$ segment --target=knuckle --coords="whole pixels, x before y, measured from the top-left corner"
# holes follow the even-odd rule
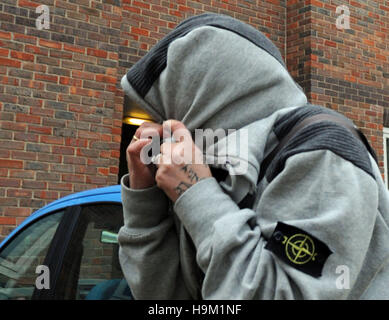
[[[133,145],[134,144],[130,144],[127,148],[126,152],[129,154],[130,154],[134,153],[135,149]]]

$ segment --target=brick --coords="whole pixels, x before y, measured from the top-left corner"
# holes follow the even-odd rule
[[[54,111],[49,109],[42,108],[43,101],[41,100],[39,100],[40,104],[41,105],[37,107],[33,106],[30,107],[30,114],[33,115],[38,115],[46,117],[53,117],[54,113]]]
[[[67,138],[65,140],[65,144],[66,146],[70,146],[77,147],[86,148],[88,144],[88,140],[83,139]]]
[[[10,50],[6,49],[0,48],[0,56],[7,57],[8,57],[9,53]]]
[[[16,223],[16,218],[14,217],[7,217],[1,216],[0,219],[0,225],[15,225]],[[12,212],[12,207],[11,210]]]
[[[29,199],[20,199],[20,206],[24,207],[37,209],[42,207],[47,203],[43,200]]]
[[[0,38],[8,40],[11,40],[12,36],[10,32],[8,32],[0,31]]]
[[[59,195],[58,192],[54,191],[34,191],[34,198],[43,199],[54,200],[58,199]]]
[[[61,42],[61,43],[65,42],[70,44],[74,44],[75,42],[75,38],[72,36],[67,35],[63,34],[53,33],[51,35],[51,39],[54,41]]]
[[[63,48],[62,47],[62,43],[54,42],[55,41],[50,41],[42,39],[39,39],[39,45],[42,46],[50,48],[59,49]]]
[[[112,174],[117,175],[119,172],[119,168],[117,167],[110,167],[109,169],[109,173]]]
[[[27,125],[23,123],[19,123],[4,121],[2,121],[1,124],[1,129],[5,130],[20,131],[25,131],[27,127]]]
[[[96,75],[96,81],[107,83],[110,83],[115,84],[119,81],[118,80],[116,77],[112,77],[103,75]]]
[[[53,92],[62,93],[68,93],[70,88],[59,85],[49,83],[47,84],[46,85],[46,90]]]
[[[25,45],[25,51],[29,53],[37,54],[39,55],[48,56],[49,52],[49,50],[45,48],[43,48],[33,45]]]
[[[55,114],[55,118],[59,119],[74,120],[74,114],[73,112],[61,111],[56,111]]]
[[[74,155],[75,151],[76,150],[72,147],[64,146],[52,146],[52,152],[53,154],[70,155]]]
[[[45,74],[35,73],[34,75],[34,79],[37,80],[50,82],[57,83],[58,81],[58,76],[54,75],[49,75]]]
[[[14,41],[17,41],[32,44],[36,44],[37,42],[37,37],[14,33]]]
[[[49,167],[50,166],[46,163],[42,162],[38,162],[26,161],[24,168],[27,170],[31,170],[38,171],[36,170],[43,171],[48,171]]]
[[[59,66],[60,64],[60,60],[56,58],[49,57],[43,56],[37,56],[36,58],[36,62],[39,63],[48,65],[53,66]]]
[[[16,114],[16,121],[18,122],[29,123],[40,124],[41,122],[41,117],[37,116],[22,114],[18,113],[20,114]]]
[[[13,60],[6,58],[4,58],[0,57],[0,66],[5,66],[19,68],[21,67],[21,63],[22,62]]]
[[[72,191],[73,185],[72,183],[64,183],[52,182],[48,182],[48,190],[52,190],[67,191]]]
[[[9,207],[11,208],[7,208],[7,213],[10,215],[14,216],[18,216],[18,217],[22,216],[26,217],[29,216],[32,210],[30,208],[14,207]]]
[[[77,131],[71,128],[54,128],[53,130],[53,134],[54,136],[63,137],[76,137],[77,133]]]
[[[72,70],[72,77],[84,79],[82,80],[94,80],[94,74],[86,72],[84,72],[76,70]]]
[[[36,180],[51,181],[59,181],[60,179],[60,175],[59,173],[47,172],[37,172],[36,175]]]
[[[98,150],[94,150],[83,148],[78,148],[76,152],[76,155],[81,157],[96,158],[99,156],[99,152]]]
[[[25,143],[20,141],[4,141],[0,140],[0,149],[20,150],[23,150],[25,145]]]
[[[15,150],[16,151],[12,151],[11,155],[13,159],[24,160],[36,160],[36,153],[32,152],[23,151],[19,151]]]
[[[86,183],[95,184],[99,186],[102,186],[107,185],[107,177],[97,176],[86,176]]]
[[[20,132],[15,132],[14,135],[14,140],[18,141],[33,142],[38,142],[38,136],[39,135],[35,134]]]
[[[22,188],[27,189],[39,189],[43,190],[47,188],[47,183],[42,181],[37,181],[23,180],[22,187]]]
[[[61,65],[62,68],[70,69],[81,70],[84,68],[84,64],[79,62],[70,61],[66,60],[62,60]]]
[[[9,206],[17,206],[18,204],[18,203],[17,199],[5,198],[0,198],[0,207]]]
[[[43,143],[48,144],[52,144],[63,145],[64,143],[64,138],[60,137],[48,136],[41,136],[40,138],[40,142]]]
[[[106,176],[109,174],[109,169],[107,168],[98,168],[98,174]]]
[[[25,0],[18,0],[18,5],[21,7],[26,7],[35,8],[39,6],[40,4],[38,3]]]
[[[85,165],[87,163],[85,158],[81,157],[78,157],[64,156],[63,162],[65,163],[63,164],[68,164]]]
[[[50,151],[50,146],[41,144],[31,143],[27,143],[26,145],[26,149],[27,151],[43,153],[49,153]],[[23,147],[24,149],[24,145],[23,143]]]
[[[17,160],[10,160],[0,159],[0,167],[5,168],[16,168],[20,169],[23,168],[23,161]]]
[[[20,78],[31,79],[32,79],[33,75],[33,72],[25,70],[17,69],[11,69],[8,74],[8,75]]]
[[[85,48],[80,46],[71,45],[66,43],[64,43],[64,47],[63,49],[67,51],[75,52],[83,54],[85,53]]]
[[[23,106],[15,104],[6,103],[5,105],[4,103],[3,111],[5,112],[24,113],[29,113],[29,107],[27,106]],[[12,88],[12,90],[10,93],[17,95],[21,95],[26,94],[30,91],[28,89],[20,88]]]
[[[11,57],[15,59],[27,61],[29,61],[33,62],[34,60],[34,55],[21,52],[17,52],[13,51],[11,53]]]
[[[85,175],[79,174],[62,174],[62,181],[65,182],[76,182],[81,183],[85,182]]]
[[[75,95],[85,96],[89,96],[90,97],[94,95],[94,91],[92,90],[85,89],[77,87],[70,87],[70,94]]]
[[[0,187],[6,187],[15,188],[19,188],[21,184],[21,180],[17,179],[4,178],[0,178]],[[1,206],[1,202],[0,204]]]
[[[62,161],[62,155],[55,154],[43,153],[38,153],[38,157],[37,160],[40,161],[52,163],[61,163]],[[51,147],[47,146],[45,146],[49,148]]]
[[[28,190],[20,189],[7,189],[7,196],[9,197],[26,198],[31,198],[32,196],[32,191]]]
[[[13,178],[28,179],[34,179],[35,175],[34,171],[30,171],[23,169],[10,169],[9,173],[9,177]]]
[[[87,48],[87,54],[90,55],[102,58],[107,58],[108,54],[106,51],[90,48]]]

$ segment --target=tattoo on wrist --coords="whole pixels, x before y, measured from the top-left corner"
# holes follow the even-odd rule
[[[188,178],[189,178],[191,182],[195,182],[195,183],[199,181],[200,179],[197,174],[192,168],[190,165],[186,165],[182,167],[181,170],[188,174]]]
[[[179,196],[183,194],[186,190],[190,188],[193,184],[188,183],[184,182],[180,182],[174,190],[175,190],[175,191],[178,195]]]

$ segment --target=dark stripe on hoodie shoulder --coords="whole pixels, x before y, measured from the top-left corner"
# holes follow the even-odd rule
[[[367,140],[363,142],[355,137],[347,128],[333,122],[323,121],[324,122],[314,123],[304,128],[293,137],[276,156],[267,171],[266,178],[270,182],[284,169],[285,163],[288,158],[299,153],[320,150],[329,150],[358,167],[374,178],[375,178],[372,168],[369,156],[369,151],[376,160],[375,152],[368,143]],[[332,110],[323,107],[311,105],[296,109],[280,118],[275,124],[274,131],[279,140],[288,133],[293,126],[310,116],[321,114],[330,114],[338,116],[352,122],[342,115]]]
[[[161,40],[142,58],[128,71],[127,76],[128,81],[143,99],[166,66],[167,60],[167,53],[169,45],[175,40],[186,35],[194,29],[204,26],[213,26],[231,31],[245,38],[267,52],[275,58],[285,67],[282,57],[277,47],[262,33],[249,25],[228,16],[208,13],[192,17],[185,20],[181,23],[171,32]]]

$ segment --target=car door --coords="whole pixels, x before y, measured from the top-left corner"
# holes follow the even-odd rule
[[[40,217],[25,227],[10,240],[0,252],[0,300],[12,300],[16,299],[23,300],[28,300],[32,299],[36,285],[36,280],[38,276],[37,271],[38,266],[44,265],[47,253],[55,236],[59,226],[65,214],[65,208]]]
[[[66,227],[64,231],[59,228],[57,234],[58,240],[54,239],[46,258],[46,263],[49,267],[51,273],[52,285],[50,290],[43,290],[35,289],[34,298],[39,299],[84,300],[103,300],[132,299],[131,292],[125,280],[119,264],[117,235],[123,222],[122,204],[114,203],[89,203],[89,204],[73,207],[72,219],[63,223]]]
[[[19,281],[12,280],[10,276],[0,276],[0,298],[8,299],[69,300],[91,300],[132,299],[131,292],[123,276],[118,259],[118,251],[117,234],[123,223],[122,207],[120,203],[99,203],[71,206],[46,216],[32,224],[18,235],[0,253],[0,274],[6,263],[17,261],[21,264],[28,260],[30,268],[20,267],[18,275],[13,277]],[[37,278],[43,276],[36,273],[36,268],[40,265],[46,267],[49,286],[37,285]],[[28,239],[32,233],[35,237],[32,242]],[[16,260],[17,255],[22,255],[23,259]]]

